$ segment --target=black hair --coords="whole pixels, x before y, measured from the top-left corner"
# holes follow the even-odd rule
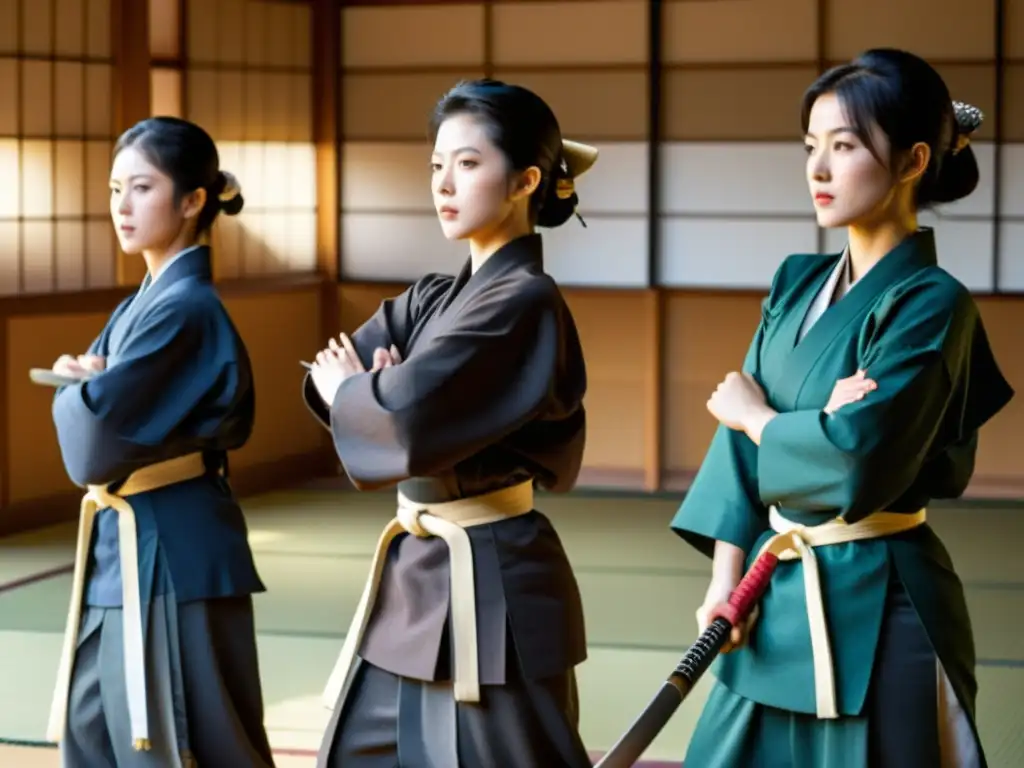
[[[923,208],[936,203],[947,203],[963,198],[973,192],[980,180],[976,157],[969,144],[960,147],[957,140],[975,130],[977,124],[959,125],[951,96],[943,79],[933,67],[916,55],[897,49],[879,48],[866,51],[851,62],[834,67],[819,77],[804,94],[802,105],[802,129],[806,134],[812,107],[819,97],[832,93],[836,95],[859,137],[876,158],[882,161],[871,139],[871,125],[877,125],[888,138],[892,149],[890,167],[894,167],[902,152],[909,150],[918,142],[925,142],[931,149],[930,161],[916,188],[916,205]]]
[[[532,166],[538,167],[541,172],[541,181],[531,197],[529,209],[531,223],[548,228],[558,227],[574,215],[578,200],[576,192],[562,198],[558,193],[559,181],[571,179],[562,151],[562,137],[560,127],[554,113],[544,100],[526,88],[489,79],[459,82],[438,101],[430,121],[430,140],[434,141],[441,124],[449,118],[459,114],[471,114],[482,122],[492,143],[501,150],[513,171],[522,171]]]
[[[244,201],[234,177],[220,169],[218,152],[214,141],[206,131],[194,123],[174,117],[157,116],[142,120],[123,133],[118,139],[113,152],[115,157],[124,149],[132,147],[143,153],[149,162],[173,180],[175,194],[175,205],[179,205],[184,196],[201,188],[206,190],[207,195],[205,205],[197,217],[196,230],[197,236],[209,231],[220,211],[231,217],[241,212]]]

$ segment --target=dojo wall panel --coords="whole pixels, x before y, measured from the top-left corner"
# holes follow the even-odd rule
[[[444,72],[356,73],[344,74],[342,78],[342,128],[345,141],[426,141],[428,137],[429,118],[438,100],[453,86],[462,79],[473,79],[483,76],[483,71],[468,68]]]
[[[802,142],[695,142],[668,142],[661,148],[661,210],[664,215],[719,215],[723,214],[813,216],[813,208],[805,176],[806,155]]]
[[[817,58],[816,30],[818,0],[717,0],[713,2],[693,2],[689,0],[669,0],[665,5],[663,36],[663,59],[666,64],[720,64],[812,61]]]
[[[442,234],[436,215],[432,212],[420,213],[375,213],[354,212],[342,214],[341,272],[346,280],[367,281],[411,282],[423,275],[432,272],[452,274],[458,271],[468,256],[468,246],[464,243],[448,241]]]
[[[647,222],[645,218],[629,217],[624,218],[591,216],[586,217],[587,227],[583,228],[577,220],[571,220],[561,227],[544,231],[545,267],[554,279],[562,285],[645,288],[648,284]]]
[[[804,174],[805,155],[799,142],[736,142],[721,143],[703,142],[676,142],[663,146],[661,239],[658,257],[660,285],[675,287],[731,288],[759,288],[769,286],[776,267],[786,255],[799,251],[817,251],[818,234]]]
[[[113,134],[113,97],[114,71],[109,29],[111,22],[109,0],[5,0],[0,11],[0,167],[5,183],[0,195],[0,295],[62,293],[115,284],[115,248],[106,199],[110,147]],[[104,155],[101,163],[95,163],[97,146]],[[104,203],[95,205],[97,188]]]
[[[434,210],[430,190],[431,175],[429,167],[431,148],[425,138],[418,142],[345,142],[341,148],[341,202],[343,210],[350,212],[400,211],[432,214]]]
[[[654,296],[651,292],[629,291],[609,292],[567,288],[564,293],[575,320],[586,359],[588,386],[584,402],[587,412],[587,439],[580,482],[588,486],[607,486],[638,489],[644,487],[648,456],[656,438],[656,426],[649,416],[657,377],[657,351],[655,325]]]
[[[1007,292],[1024,293],[1024,222],[1018,220],[1002,222],[1000,226],[999,283],[1000,290]],[[1018,323],[1018,327],[1024,326],[1024,318]]]
[[[833,59],[850,59],[866,48],[891,47],[907,49],[927,59],[961,60],[978,59],[993,59],[995,55],[995,4],[992,0],[970,3],[952,0],[824,0],[826,5],[826,54]]]
[[[215,272],[218,279],[312,271],[316,268],[316,160],[313,136],[311,8],[307,4],[262,0],[189,0],[187,19],[187,53],[184,116],[205,128],[217,142],[222,168],[237,176],[246,204],[238,217],[220,217],[214,229]],[[174,107],[170,83],[153,88],[152,100]]]
[[[150,111],[153,116],[163,116],[182,117],[184,113],[182,102],[182,74],[179,70],[171,68],[161,68],[153,67],[150,73]]]
[[[661,247],[658,259],[661,286],[727,289],[767,289],[778,266],[786,256],[794,252],[817,252],[818,227],[812,218],[788,220],[723,216],[714,218],[663,218],[660,223],[661,233]]]
[[[1024,142],[1024,65],[1019,60],[1007,65],[1005,75],[1005,138],[1008,143],[1002,147],[1001,160],[1002,181],[1001,188],[1001,213],[1003,220],[1000,230],[999,275],[999,287],[1005,291],[1024,292]],[[1008,5],[1007,54],[1019,57],[1024,55],[1024,2],[1013,0]]]
[[[714,293],[674,292],[665,298],[665,329],[664,385],[666,394],[662,422],[664,446],[663,463],[663,481],[668,488],[685,488],[701,463],[718,422],[706,411],[706,401],[728,371],[739,370],[760,318],[761,295],[733,295]]]
[[[149,51],[152,59],[178,59],[181,54],[181,0],[148,0],[149,26]]]
[[[646,141],[648,132],[647,70],[639,68],[628,70],[617,69],[576,71],[549,71],[519,70],[511,69],[496,69],[494,76],[501,80],[518,84],[533,90],[547,102],[555,113],[564,136],[585,141]]]
[[[1007,58],[1014,60],[1024,59],[1024,0],[1004,0],[1004,15],[1003,42],[1005,47],[1004,54]]]
[[[575,2],[532,2],[494,3],[492,10],[492,61],[496,67],[596,65],[601,66],[634,64],[644,66],[648,57],[648,9],[651,4],[643,0],[584,0]]]
[[[1000,230],[999,277],[999,287],[1006,291],[1024,292],[1024,144],[1008,144],[1002,147],[1001,162],[1002,174],[1000,199],[1002,220]]]
[[[665,141],[798,141],[801,135],[800,118],[800,103],[803,93],[816,77],[818,71],[813,64],[776,67],[767,64],[757,68],[739,67],[725,68],[666,69],[663,76]]]
[[[342,37],[340,65],[344,68],[369,68],[373,69],[451,67],[482,68],[484,59],[484,7],[482,3],[475,4],[397,5],[379,7],[361,6],[343,8],[341,12]]]

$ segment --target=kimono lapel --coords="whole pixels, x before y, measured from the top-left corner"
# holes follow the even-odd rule
[[[541,235],[530,234],[511,241],[494,252],[474,274],[471,269],[471,260],[467,259],[441,304],[439,311],[435,317],[453,316],[488,284],[514,271],[534,265],[541,269],[543,262]]]
[[[773,388],[773,400],[784,409],[792,409],[807,378],[814,365],[838,335],[853,323],[861,321],[880,296],[894,284],[924,268],[937,265],[933,229],[922,229],[905,239],[856,282],[843,297],[827,308],[800,340],[799,333],[807,314],[821,289],[833,274],[831,269],[813,283],[813,290],[806,291],[808,295],[794,305],[792,316],[781,321],[789,326],[779,342],[785,343],[788,354],[784,353],[781,365],[771,366],[780,372]]]
[[[131,335],[139,320],[149,308],[179,280],[191,278],[209,282],[212,278],[209,246],[199,246],[182,253],[166,266],[154,282],[147,273],[140,286],[139,290],[111,333],[109,350],[111,359],[116,360],[119,352],[125,342]]]
[[[846,283],[843,279],[849,271],[848,251],[844,251],[841,257],[832,270],[826,282],[818,291],[804,317],[793,346],[800,342],[813,325],[817,322],[833,302],[841,282]],[[845,289],[838,298],[845,294]]]

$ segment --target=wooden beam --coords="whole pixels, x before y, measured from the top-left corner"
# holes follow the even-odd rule
[[[663,136],[662,40],[664,19],[662,2],[648,3],[648,133],[647,137],[648,159],[648,283],[650,287],[649,316],[649,343],[651,348],[646,417],[645,491],[656,492],[662,489],[665,459],[666,367],[665,297],[661,285],[659,255],[661,244],[661,151]]]
[[[341,137],[341,4],[340,0],[313,0],[311,13],[313,56],[313,122],[316,159],[317,241],[317,270],[323,279],[320,319],[320,338],[326,346],[327,339],[339,333],[341,320],[340,313],[339,280],[341,235],[340,227],[341,164],[340,159]],[[325,448],[330,445],[333,457],[333,445],[325,431],[324,436]],[[314,355],[317,350],[309,350],[306,354]]]
[[[341,13],[339,0],[313,0],[311,19],[311,36],[313,47],[313,105],[314,139],[316,154],[317,245],[317,268],[328,281],[337,282],[339,270],[340,226],[340,164],[339,160],[340,138],[340,35]],[[339,321],[335,315],[332,327]]]
[[[111,7],[111,38],[114,55],[113,95],[115,132],[119,134],[150,114],[149,9],[148,0],[113,0]],[[135,285],[141,281],[145,273],[145,267],[141,257],[128,257],[118,247],[116,263],[116,277],[118,285]]]

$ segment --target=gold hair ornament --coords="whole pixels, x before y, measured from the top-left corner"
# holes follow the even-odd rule
[[[237,179],[232,173],[225,171],[220,172],[224,179],[224,188],[217,197],[222,202],[229,202],[238,196],[241,190]]]
[[[562,144],[562,150],[561,175],[557,178],[555,193],[558,198],[563,200],[570,199],[575,193],[575,178],[580,176],[591,168],[597,160],[599,153],[596,147],[565,139]],[[580,214],[574,209],[575,214],[585,228],[586,223]]]

